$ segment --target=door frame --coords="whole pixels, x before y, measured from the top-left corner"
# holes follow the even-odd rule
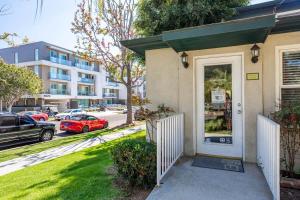
[[[198,59],[218,58],[222,57],[241,56],[241,71],[242,75],[241,80],[241,89],[242,109],[242,138],[242,158],[244,162],[245,160],[245,97],[245,82],[244,71],[245,73],[244,64],[244,52],[237,52],[235,53],[216,54],[212,54],[200,56],[194,56],[193,59],[193,143],[194,155],[198,154],[197,153],[197,148],[198,135],[197,125],[196,123],[198,118],[197,111],[197,88],[196,86],[197,82],[196,65]]]

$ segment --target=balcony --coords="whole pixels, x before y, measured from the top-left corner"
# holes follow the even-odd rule
[[[82,78],[80,77],[78,81],[79,82],[83,83],[94,84],[95,82],[95,80],[94,79],[86,78]]]
[[[71,80],[71,76],[67,74],[63,74],[53,73],[50,72],[49,74],[49,78],[51,79],[60,80],[70,81]]]
[[[65,60],[60,58],[54,57],[50,57],[50,61],[56,63],[64,65],[72,66],[72,62],[68,60]]]
[[[117,98],[117,93],[103,93],[103,98]]]
[[[109,81],[105,83],[107,84],[107,86],[119,87],[118,86],[119,84],[115,82]]]
[[[70,95],[70,92],[68,90],[64,89],[50,89],[46,92],[49,94],[56,95]]]
[[[77,63],[79,62],[75,63],[75,67],[86,70],[93,71],[93,66],[81,63]]]
[[[95,96],[97,95],[93,92],[89,91],[78,91],[78,95],[81,96]]]

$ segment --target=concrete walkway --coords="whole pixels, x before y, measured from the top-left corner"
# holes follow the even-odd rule
[[[234,172],[221,170],[210,169],[191,166],[193,160],[185,158],[180,160],[178,164],[172,167],[165,177],[163,178],[161,186],[153,190],[148,197],[147,200],[183,200],[187,199],[196,200],[266,200],[271,200],[272,196],[265,179],[259,168],[254,164],[244,164],[245,173]]]
[[[145,129],[145,125],[140,125],[142,126],[138,126],[118,132],[112,134],[108,134],[103,136],[99,136],[95,138],[93,138],[77,143],[59,147],[50,149],[39,153],[25,156],[0,163],[0,176],[3,175],[22,169],[26,167],[35,165],[49,160],[69,154],[75,152],[97,145],[123,137],[137,132]]]

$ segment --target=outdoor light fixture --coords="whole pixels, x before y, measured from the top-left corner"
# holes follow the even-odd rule
[[[257,63],[258,62],[258,58],[260,53],[260,47],[256,44],[254,44],[251,49],[252,58],[251,59],[252,63]]]
[[[181,59],[182,63],[185,68],[188,68],[189,65],[188,60],[188,56],[184,51],[181,55]]]

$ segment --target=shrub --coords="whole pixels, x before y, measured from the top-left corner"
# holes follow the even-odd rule
[[[295,177],[295,162],[297,153],[300,151],[300,102],[285,102],[280,105],[279,110],[271,114],[272,119],[277,122],[280,126],[280,130],[281,132],[280,136],[281,150],[281,162],[283,163],[289,177]]]
[[[117,168],[118,174],[128,181],[131,186],[138,186],[142,187],[149,188],[154,186],[156,181],[156,147],[153,143],[149,143],[143,140],[134,139],[132,140],[126,140],[116,145],[112,150],[112,157],[115,164]]]
[[[212,120],[208,120],[205,124],[205,131],[207,132],[216,131],[223,130],[224,128],[224,120],[222,119],[216,119]]]

